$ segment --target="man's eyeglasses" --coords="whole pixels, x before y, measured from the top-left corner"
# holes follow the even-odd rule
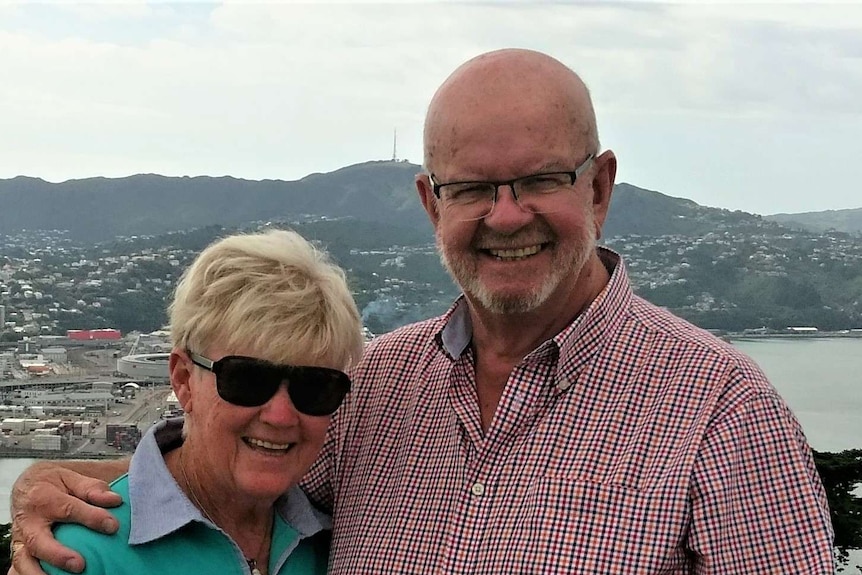
[[[215,374],[217,391],[222,399],[235,405],[246,407],[255,407],[263,405],[273,397],[282,383],[286,384],[289,396],[295,408],[304,415],[317,416],[330,415],[339,407],[352,385],[348,375],[338,370],[323,367],[309,366],[279,365],[257,358],[241,356],[226,356],[215,362],[203,356],[189,351],[188,356],[194,364]]]
[[[533,174],[507,181],[496,182],[484,181],[470,181],[439,183],[435,175],[430,173],[433,193],[452,214],[457,220],[466,221],[482,219],[492,212],[501,186],[509,186],[512,190],[514,198],[522,209],[535,213],[550,213],[562,209],[563,205],[555,199],[557,194],[564,190],[571,189],[580,175],[589,168],[594,158],[594,154],[589,154],[585,160],[572,171]]]

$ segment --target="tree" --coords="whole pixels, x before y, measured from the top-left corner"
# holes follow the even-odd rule
[[[849,550],[862,548],[862,499],[854,493],[862,482],[862,449],[854,449],[835,453],[814,451],[815,463],[825,489],[830,509],[832,523],[834,527],[837,570],[842,572],[849,564]],[[862,574],[862,565],[855,568]]]
[[[10,534],[11,524],[0,525],[0,573],[6,573],[11,566],[10,539]]]

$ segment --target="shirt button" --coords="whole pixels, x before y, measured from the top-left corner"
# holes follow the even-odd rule
[[[477,496],[481,496],[485,493],[485,488],[484,484],[480,482],[475,482],[471,487],[471,491],[473,495]]]
[[[561,391],[564,391],[568,389],[571,385],[571,381],[567,378],[560,378],[557,384],[557,388]]]

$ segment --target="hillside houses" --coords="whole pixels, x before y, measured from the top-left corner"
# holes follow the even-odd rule
[[[862,276],[862,239],[843,233],[818,234],[795,232],[764,222],[762,227],[717,226],[711,231],[696,237],[679,234],[656,236],[629,235],[606,238],[604,243],[624,256],[635,290],[662,306],[692,314],[734,311],[776,282],[793,283],[790,295],[776,294],[777,302],[810,296],[813,305],[829,308],[834,314],[845,314],[850,324],[862,315],[862,296],[841,286]],[[194,231],[154,237],[137,236],[91,246],[72,242],[64,231],[30,231],[0,238],[0,305],[3,309],[0,336],[9,342],[23,335],[60,334],[70,329],[115,327],[124,331],[151,331],[163,326],[165,303],[182,271],[208,241],[205,237],[189,240]],[[368,327],[379,333],[446,308],[457,293],[439,263],[432,241],[422,245],[389,245],[367,249],[333,244],[327,246],[346,269]],[[794,323],[815,323],[802,315]]]

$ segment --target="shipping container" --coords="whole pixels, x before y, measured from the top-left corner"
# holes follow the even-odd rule
[[[34,435],[31,444],[32,449],[39,450],[60,451],[62,446],[61,437],[58,435]]]
[[[126,434],[140,437],[140,432],[135,425],[121,424],[106,424],[106,443],[114,445],[118,434]]]
[[[20,435],[26,434],[26,424],[24,419],[18,418],[5,418],[0,423],[0,430],[9,432],[13,434]]]
[[[24,418],[24,432],[28,433],[33,430],[39,428],[44,427],[44,423],[38,419],[28,418]]]

